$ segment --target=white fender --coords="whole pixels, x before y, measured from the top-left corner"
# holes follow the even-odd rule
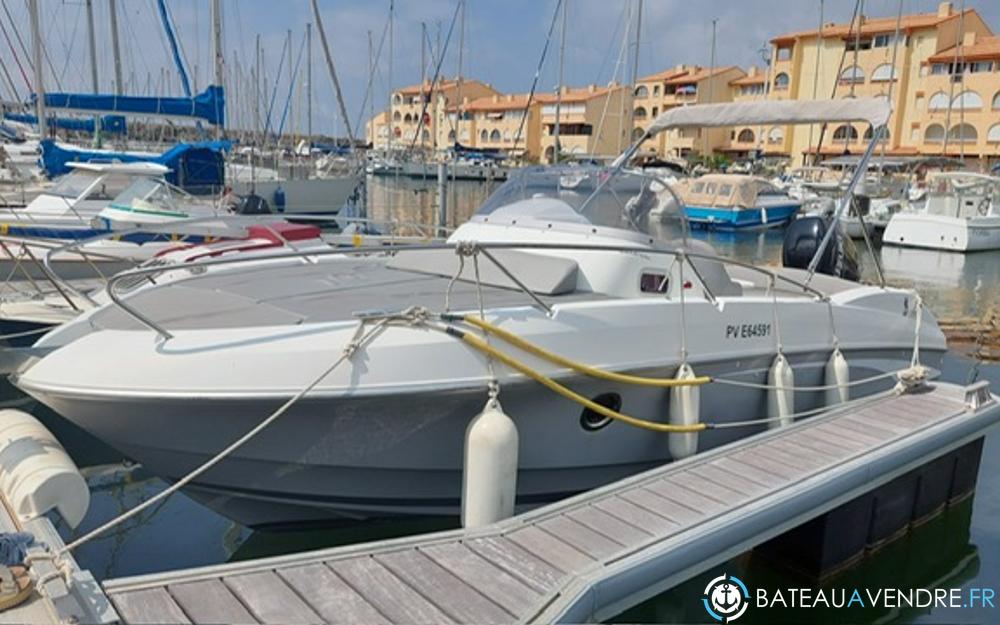
[[[671,425],[690,425],[699,423],[700,413],[700,386],[679,386],[671,389],[669,400],[669,421]],[[668,433],[668,446],[671,457],[675,460],[681,460],[697,453],[698,435],[697,431],[692,433]],[[684,362],[679,368],[675,376],[676,380],[691,379],[696,377],[694,371],[688,364]]]
[[[73,462],[54,436],[32,416],[19,410],[5,409],[0,411],[0,488],[20,520],[24,521],[35,518],[55,509],[72,528],[78,527],[89,507],[90,493],[86,482]]]
[[[784,355],[779,353],[775,358],[768,374],[768,386],[781,388],[768,388],[768,417],[775,420],[769,421],[769,428],[775,428],[790,425],[793,420],[792,415],[794,411],[794,372]]]
[[[498,401],[490,400],[479,415],[472,420],[467,429],[465,439],[462,502],[461,514],[463,527],[477,527],[500,521],[513,515],[515,499],[518,461],[518,436],[516,425],[503,411]]]
[[[831,406],[849,401],[850,389],[847,385],[850,380],[849,365],[839,348],[835,348],[828,360],[825,367],[825,386],[832,387],[825,390],[825,406]]]

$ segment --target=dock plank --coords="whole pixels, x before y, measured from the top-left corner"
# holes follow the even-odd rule
[[[680,527],[679,523],[636,505],[617,495],[596,500],[592,505],[606,513],[647,531],[651,534],[662,535],[675,531]]]
[[[380,613],[358,593],[324,564],[316,563],[300,566],[282,568],[276,572],[293,588],[326,623],[363,623],[380,624],[389,623],[388,619]]]
[[[322,620],[314,610],[288,586],[286,582],[273,571],[269,570],[225,577],[224,583],[254,615],[256,619],[263,623],[314,624]]]
[[[169,593],[193,623],[228,623],[241,624],[258,622],[233,593],[218,578],[200,581],[174,584],[167,587]]]
[[[536,525],[553,537],[565,542],[596,559],[607,557],[622,550],[625,544],[595,531],[563,514],[545,519]]]
[[[512,615],[480,593],[467,583],[438,564],[432,559],[417,549],[407,549],[376,555],[375,559],[457,622],[462,623],[505,623],[511,620]]]
[[[192,622],[174,600],[164,587],[137,590],[109,596],[119,614],[125,622],[132,624],[187,624]]]
[[[573,520],[599,533],[625,545],[632,545],[646,540],[653,535],[649,532],[611,515],[593,506],[583,506],[567,512],[567,516]]]
[[[455,621],[436,606],[397,577],[390,571],[370,556],[361,556],[343,560],[331,561],[326,564],[343,579],[370,604],[393,623],[450,623]]]
[[[447,571],[475,588],[489,588],[489,598],[513,616],[520,616],[523,611],[542,594],[481,556],[465,545],[458,543],[441,543],[421,548],[421,552]]]
[[[736,489],[740,492],[751,495],[755,495],[767,491],[767,487],[744,476],[731,473],[711,463],[704,463],[688,469],[692,473],[701,476],[727,489]]]
[[[542,595],[555,587],[564,576],[563,572],[541,559],[533,555],[513,542],[503,537],[488,536],[465,541],[466,546],[495,565],[518,579]]]
[[[685,526],[690,523],[694,523],[703,518],[705,513],[688,507],[674,500],[662,496],[646,488],[636,488],[620,493],[620,497],[636,505],[644,508],[675,522],[680,526]]]
[[[669,475],[645,485],[646,489],[660,496],[682,504],[689,509],[702,513],[710,513],[720,511],[726,507],[726,503],[711,497],[685,485],[684,481],[693,476],[686,474],[679,475]]]
[[[546,562],[564,572],[574,571],[592,564],[597,559],[565,542],[554,538],[551,534],[532,525],[528,525],[508,534],[505,537]]]

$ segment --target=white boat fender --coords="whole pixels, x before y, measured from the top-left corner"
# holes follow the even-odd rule
[[[86,482],[69,456],[54,436],[32,416],[19,410],[3,409],[0,413],[0,489],[19,519],[24,521],[36,518],[55,508],[71,528],[76,528],[83,519],[89,507],[90,493]]]
[[[669,404],[669,424],[680,426],[698,424],[700,417],[700,386],[695,385],[674,386],[670,391]],[[669,433],[668,438],[668,449],[673,460],[681,460],[697,453],[698,437],[697,431],[690,433]],[[689,364],[684,363],[679,368],[675,376],[677,380],[694,379],[696,376]]]
[[[847,402],[850,395],[850,389],[848,385],[850,380],[849,365],[839,348],[835,348],[831,354],[825,366],[825,406],[831,406]]]
[[[498,400],[491,398],[480,413],[471,421],[466,431],[465,441],[461,516],[463,527],[478,527],[496,522],[512,516],[514,512],[518,461],[518,434],[515,423],[504,413]]]
[[[768,408],[769,428],[775,428],[789,425],[793,422],[794,406],[794,371],[783,354],[779,353],[774,360],[768,374]]]

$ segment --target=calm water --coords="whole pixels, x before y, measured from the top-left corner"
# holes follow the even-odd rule
[[[331,528],[284,532],[254,532],[232,523],[179,494],[113,532],[84,546],[75,553],[80,564],[100,579],[240,560],[454,527],[458,519],[418,519],[409,521],[373,522]],[[1000,433],[988,435],[976,498],[954,508],[828,583],[838,587],[1000,586]],[[880,255],[889,284],[919,288],[930,308],[942,317],[981,315],[990,303],[1000,302],[1000,254],[951,255],[887,248]],[[138,468],[122,467],[117,453],[7,388],[8,405],[30,408],[54,430],[81,466],[88,467],[93,494],[89,515],[77,533],[61,528],[66,539],[94,527],[133,506],[165,486]],[[804,584],[779,566],[745,554],[614,619],[621,622],[706,622],[700,598],[706,581],[723,572],[736,575],[756,587],[782,588]],[[434,223],[437,212],[437,191],[433,183],[376,179],[371,184],[368,212],[371,218]],[[727,255],[764,264],[780,263],[781,232],[737,234],[696,233]],[[870,609],[846,616],[855,622],[949,622],[972,623],[996,621],[997,614],[972,610],[913,610],[889,613]],[[490,192],[482,183],[456,183],[449,192],[449,225],[454,226],[468,217]],[[785,609],[749,611],[740,622],[844,622],[845,614]],[[962,384],[978,378],[987,378],[1000,390],[1000,366],[978,366],[973,361],[955,356],[948,359],[945,378]],[[875,279],[875,265],[869,256],[862,265],[866,278]]]

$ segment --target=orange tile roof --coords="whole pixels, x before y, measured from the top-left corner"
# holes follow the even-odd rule
[[[615,89],[622,89],[620,85],[613,88],[609,87],[596,87],[592,92],[589,87],[579,88],[571,88],[562,94],[561,99],[562,103],[584,102],[597,97],[603,96]],[[536,94],[536,98],[539,102],[546,103],[555,103],[558,98],[556,94],[551,93]]]
[[[692,72],[670,79],[664,81],[664,84],[672,85],[693,83],[705,79],[733,70],[737,70],[742,71],[738,66],[728,66],[716,68],[712,70],[705,68],[699,68]]]
[[[953,60],[958,57],[960,52],[962,58],[967,61],[974,61],[1000,58],[1000,37],[994,36],[981,37],[972,45],[967,46],[963,45],[960,50],[956,45],[928,58],[928,62],[945,62]]]
[[[766,78],[763,74],[759,73],[755,75],[747,75],[730,81],[729,84],[736,86],[747,85],[762,84],[766,82]]]
[[[958,17],[958,12],[942,17],[935,12],[905,15],[898,19],[900,30],[904,32],[917,29],[934,27],[946,21]],[[878,33],[893,33],[897,26],[897,17],[893,17],[875,18],[865,17],[860,29],[860,35],[870,35]],[[857,34],[857,30],[852,28],[851,23],[825,24],[822,30],[823,37],[844,37]],[[819,34],[819,29],[812,29],[803,31],[788,33],[772,38],[771,43],[783,42],[796,39],[814,37]],[[966,14],[977,14],[975,9],[967,9]]]
[[[493,96],[486,96],[472,100],[462,106],[463,110],[468,111],[499,111],[523,109],[528,103],[528,94],[498,95],[495,100]],[[540,102],[540,94],[536,93],[532,99],[533,104]],[[458,106],[452,106],[448,109],[456,109]]]
[[[422,84],[416,84],[400,88],[396,91],[403,95],[416,95],[420,93],[429,93],[431,90],[431,81],[427,80]],[[432,87],[435,92],[442,91],[457,87],[458,83],[457,79],[441,79]],[[473,80],[463,79],[464,84],[478,82]]]
[[[654,82],[671,79],[688,74],[690,70],[686,69],[678,70],[676,68],[672,68],[660,72],[637,79],[636,83],[649,82]]]

